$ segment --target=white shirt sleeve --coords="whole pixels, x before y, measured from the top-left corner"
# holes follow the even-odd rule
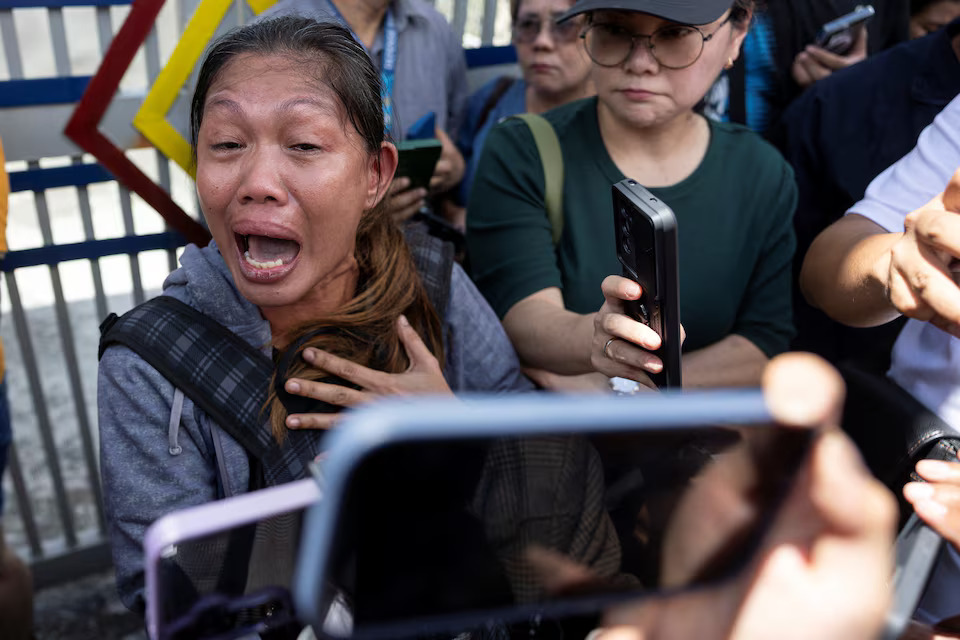
[[[908,213],[924,205],[944,190],[954,172],[960,167],[960,95],[952,100],[922,132],[914,149],[888,168],[871,182],[863,199],[857,203],[847,212],[861,215],[880,225],[890,232],[903,232],[903,221]],[[898,126],[894,121],[889,126]]]

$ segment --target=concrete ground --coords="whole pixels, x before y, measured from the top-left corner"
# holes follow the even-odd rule
[[[142,619],[125,608],[116,596],[113,572],[108,570],[68,584],[43,590],[35,594],[35,636],[37,640],[147,640]]]

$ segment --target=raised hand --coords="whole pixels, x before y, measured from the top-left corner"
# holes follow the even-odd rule
[[[318,349],[310,348],[304,350],[303,358],[316,368],[360,386],[359,390],[337,385],[296,378],[288,379],[284,388],[290,393],[322,401],[345,408],[367,403],[384,396],[413,395],[452,395],[451,391],[443,376],[440,364],[405,317],[398,318],[398,333],[411,365],[403,373],[389,373],[372,369]],[[339,414],[311,413],[289,415],[286,419],[287,428],[330,428],[339,418]]]

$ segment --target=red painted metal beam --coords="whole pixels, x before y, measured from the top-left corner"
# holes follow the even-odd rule
[[[64,130],[65,135],[80,147],[94,156],[120,183],[138,195],[161,215],[171,228],[182,234],[188,241],[203,246],[209,241],[210,236],[207,230],[179,207],[167,191],[148,177],[110,140],[99,129],[99,125],[135,55],[146,39],[166,0],[134,0],[130,13],[111,43],[97,72],[91,79],[82,97]]]

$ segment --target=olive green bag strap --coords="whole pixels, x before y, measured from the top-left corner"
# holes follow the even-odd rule
[[[548,219],[551,225],[553,242],[557,246],[562,235],[564,223],[563,204],[564,170],[562,151],[555,131],[550,122],[538,114],[526,113],[512,116],[525,122],[532,133],[542,164],[545,184],[545,193],[544,197]]]

